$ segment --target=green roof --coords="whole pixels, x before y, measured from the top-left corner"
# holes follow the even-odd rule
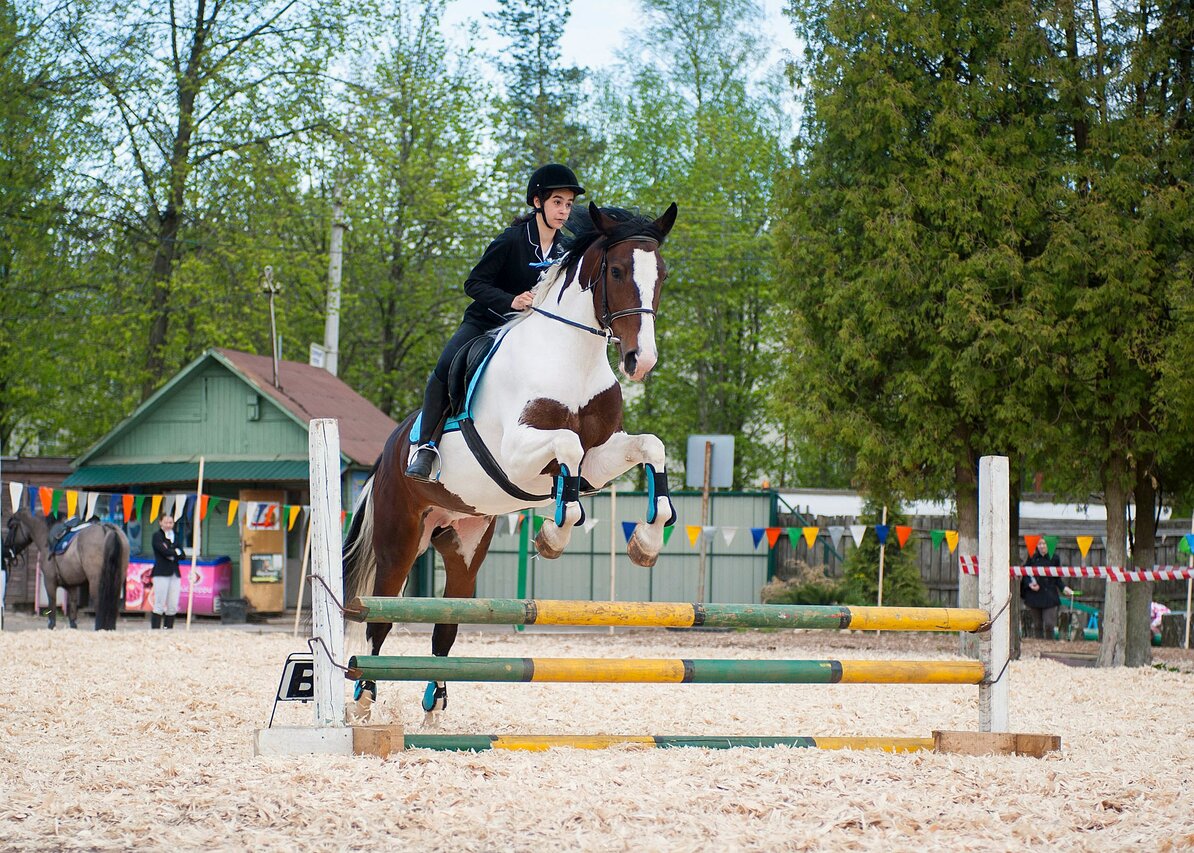
[[[199,462],[165,462],[120,465],[90,465],[79,468],[65,479],[63,486],[76,488],[183,483],[197,483]],[[219,461],[205,462],[204,482],[222,481],[257,482],[282,481],[307,481],[309,477],[308,460]]]

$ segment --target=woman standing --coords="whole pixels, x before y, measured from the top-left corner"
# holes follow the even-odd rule
[[[151,629],[161,628],[163,623],[166,629],[172,629],[178,608],[181,584],[179,561],[184,555],[183,549],[176,544],[174,526],[176,520],[168,513],[161,517],[159,528],[154,534],[152,540],[152,548],[155,560],[152,572],[153,594],[153,611],[151,617]]]
[[[472,340],[504,324],[512,312],[526,311],[532,304],[532,289],[537,282],[543,265],[559,257],[564,249],[557,235],[570,216],[575,198],[585,192],[571,169],[561,164],[547,164],[536,170],[528,182],[526,202],[533,210],[517,219],[491,243],[464,283],[465,292],[474,300],[465,311],[460,327],[447,343],[428,381],[419,424],[419,447],[406,473],[409,478],[424,482],[430,482],[438,452],[437,445],[441,436],[449,405],[447,383],[452,361],[458,351]]]

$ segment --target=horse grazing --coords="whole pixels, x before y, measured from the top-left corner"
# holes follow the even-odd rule
[[[97,522],[81,525],[63,554],[52,554],[49,544],[49,528],[44,518],[36,516],[26,509],[19,509],[9,520],[3,542],[4,561],[8,564],[32,544],[40,552],[45,590],[51,603],[47,627],[53,629],[56,625],[58,587],[66,588],[68,592],[67,616],[71,628],[76,628],[81,588],[86,584],[96,612],[95,630],[114,630],[129,560],[129,542],[123,531],[114,524]]]
[[[617,343],[621,373],[631,380],[642,381],[657,362],[655,319],[666,270],[658,249],[677,218],[675,203],[655,221],[614,208],[591,206],[566,255],[539,279],[531,309],[462,351],[463,356],[480,343],[491,346],[483,378],[465,405],[459,431],[450,425],[440,444],[440,480],[422,484],[403,474],[413,451],[410,437],[416,416],[410,416],[390,435],[357,504],[344,545],[345,601],[359,595],[399,596],[416,559],[431,544],[442,556],[446,571],[445,597],[474,597],[478,572],[491,543],[497,516],[532,507],[555,506],[534,540],[539,556],[556,559],[567,546],[574,526],[584,521],[581,493],[599,488],[636,465],[646,465],[649,499],[645,520],[637,524],[626,548],[632,562],[652,567],[663,544],[664,528],[676,522],[665,473],[665,449],[658,436],[624,432],[622,392],[607,356],[607,343]],[[434,682],[428,684],[422,705],[432,723],[447,703],[446,685]],[[432,637],[432,654],[447,657],[457,635],[457,625],[436,624]],[[378,655],[392,625],[371,622],[365,631],[374,655]],[[357,681],[358,716],[366,716],[377,689],[373,682]]]

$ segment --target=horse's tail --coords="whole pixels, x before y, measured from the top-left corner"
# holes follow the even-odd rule
[[[105,534],[103,560],[99,582],[98,599],[96,606],[96,630],[115,630],[119,606],[120,591],[123,580],[121,576],[122,562],[122,548],[119,533],[105,524]]]
[[[372,493],[375,479],[371,476],[367,481],[354,508],[352,522],[343,544],[344,601],[346,605],[354,597],[368,592],[373,583],[376,572],[376,557],[373,546],[373,506]]]

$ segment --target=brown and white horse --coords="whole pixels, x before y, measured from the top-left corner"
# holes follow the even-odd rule
[[[655,221],[612,208],[589,207],[589,224],[580,227],[565,258],[543,275],[535,290],[533,308],[498,330],[499,341],[470,407],[474,443],[478,437],[501,471],[480,462],[461,431],[448,431],[440,442],[441,468],[438,482],[419,483],[404,476],[410,455],[412,415],[390,436],[356,507],[344,548],[346,602],[357,595],[399,596],[417,557],[431,544],[442,556],[446,571],[445,597],[473,597],[478,572],[491,543],[497,516],[532,507],[556,505],[535,539],[539,555],[554,559],[567,547],[574,526],[582,521],[581,484],[597,489],[636,465],[646,465],[650,500],[645,519],[637,525],[626,549],[636,565],[653,566],[663,543],[664,528],[676,520],[666,481],[664,444],[653,434],[627,434],[622,426],[623,394],[607,357],[607,343],[617,342],[621,372],[630,380],[642,381],[658,360],[654,321],[666,272],[659,248],[677,218],[674,204]],[[446,657],[456,637],[457,625],[435,625],[432,640],[432,654]],[[446,707],[446,686],[432,682],[422,704],[429,715]],[[369,623],[366,633],[374,655],[379,654],[391,624]],[[355,695],[366,703],[376,696],[376,685],[359,681]]]

